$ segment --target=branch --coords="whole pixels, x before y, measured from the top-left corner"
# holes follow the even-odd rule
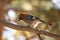
[[[58,39],[60,39],[60,35],[55,34],[48,32],[41,30],[37,30],[28,26],[22,26],[16,25],[5,21],[1,21],[0,19],[0,23],[3,24],[3,25],[13,29],[20,30],[28,31],[33,32],[37,34],[39,34],[39,33],[43,35],[45,35],[51,37]]]

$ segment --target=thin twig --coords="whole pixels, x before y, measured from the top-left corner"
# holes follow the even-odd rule
[[[1,21],[0,19],[0,23],[4,25],[5,26],[18,30],[21,30],[33,32],[37,34],[39,34],[39,33],[43,35],[45,35],[51,37],[58,39],[60,39],[60,35],[55,34],[48,32],[41,30],[37,30],[33,28],[26,26],[22,26],[16,25],[5,21]]]
[[[41,34],[37,34],[40,40],[43,40],[40,35]]]

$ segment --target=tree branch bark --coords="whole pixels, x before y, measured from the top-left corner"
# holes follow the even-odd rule
[[[51,37],[58,39],[60,39],[60,35],[55,34],[48,32],[41,30],[37,30],[28,26],[22,26],[16,25],[5,21],[1,21],[0,19],[0,23],[3,24],[3,25],[8,27],[11,28],[18,30],[21,30],[33,32],[37,34],[39,34],[39,33],[43,35],[45,35]]]

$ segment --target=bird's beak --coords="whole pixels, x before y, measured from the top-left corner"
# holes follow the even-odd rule
[[[17,20],[20,21],[20,19]]]
[[[18,18],[18,21],[22,20],[22,18]]]

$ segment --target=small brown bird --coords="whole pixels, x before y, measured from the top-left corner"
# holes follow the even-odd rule
[[[26,22],[29,26],[34,28],[38,26],[38,24],[43,23],[47,23],[45,21],[41,20],[37,17],[27,14],[26,15],[23,11],[22,13],[20,13],[18,21],[22,20]],[[49,25],[51,25],[50,23]]]
[[[37,30],[39,30],[35,28],[39,25],[38,24],[44,23],[47,24],[45,21],[41,20],[37,17],[27,14],[26,14],[23,12],[19,14],[19,15],[18,21],[22,20],[25,21],[28,25],[28,26],[33,28]],[[42,40],[42,39],[40,35],[41,34],[37,34],[40,39]],[[51,25],[50,23],[49,25]]]

